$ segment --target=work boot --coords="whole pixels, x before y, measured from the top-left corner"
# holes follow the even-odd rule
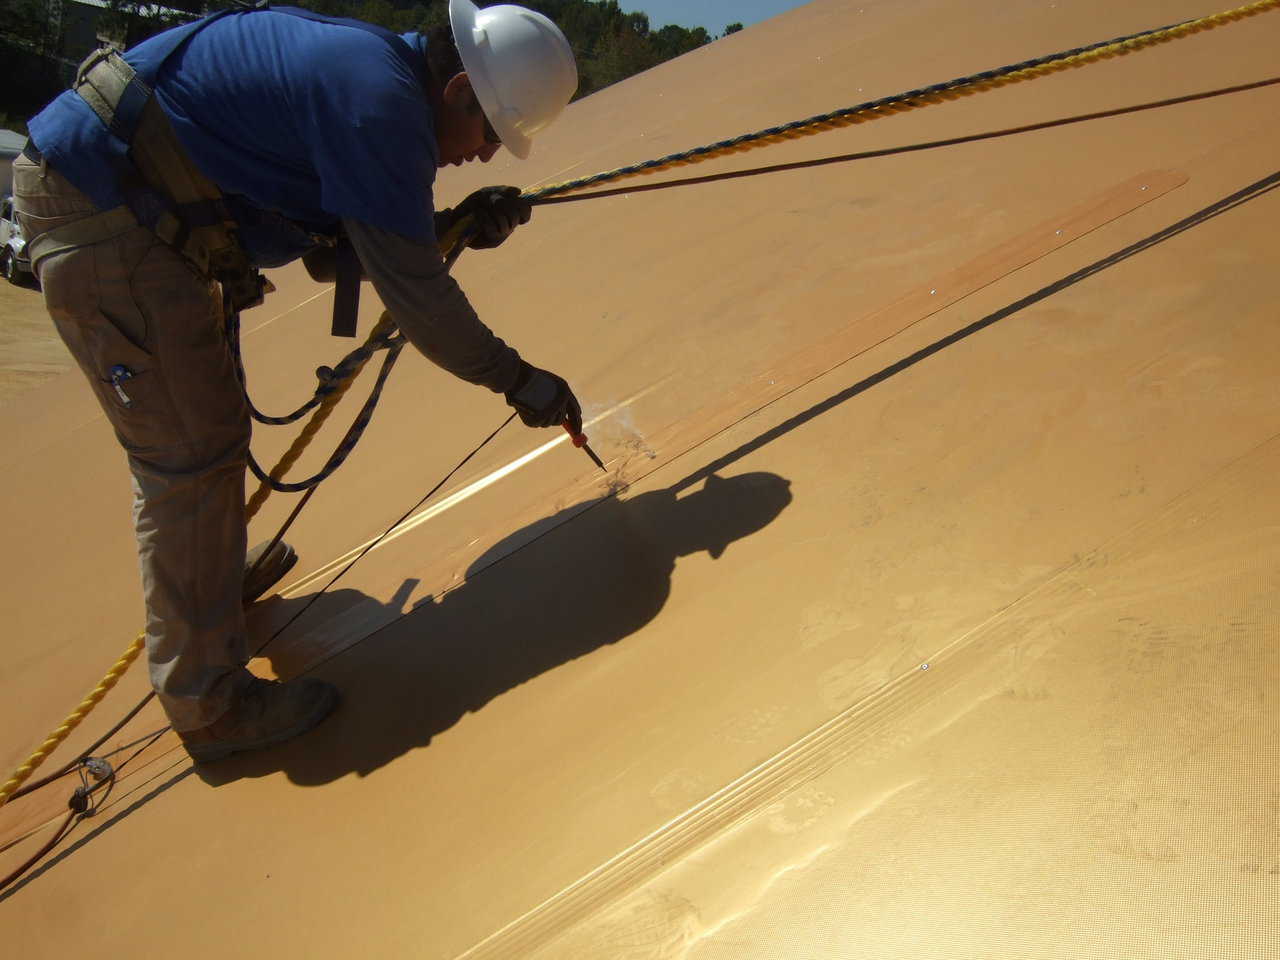
[[[339,698],[337,688],[326,682],[309,678],[297,678],[287,682],[269,681],[254,677],[241,692],[228,711],[211,725],[197,730],[179,732],[188,754],[197,762],[216,761],[237,752],[255,750],[292,739],[319,724],[336,706]]]
[[[242,597],[245,606],[249,605],[282,579],[287,572],[296,564],[298,558],[296,553],[288,543],[279,540],[272,546],[270,540],[259,544],[249,551],[246,557]],[[267,551],[269,544],[272,548]]]

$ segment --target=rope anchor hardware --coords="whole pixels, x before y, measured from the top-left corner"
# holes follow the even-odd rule
[[[115,772],[110,763],[103,758],[89,757],[81,763],[79,769],[81,785],[76,788],[68,802],[68,806],[71,811],[85,818],[95,816],[106,797],[106,793],[96,804],[90,803],[94,794],[105,785],[108,795],[114,786]],[[90,778],[95,782],[90,785]]]
[[[85,760],[83,765],[86,773],[96,781],[101,781],[110,777],[114,776],[114,771],[110,763],[106,759],[95,757],[90,757]]]

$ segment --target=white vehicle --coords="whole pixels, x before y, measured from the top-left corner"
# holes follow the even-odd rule
[[[13,214],[13,200],[11,196],[0,198],[0,270],[9,281],[15,284],[22,284],[28,280],[32,270],[26,247],[26,241]]]

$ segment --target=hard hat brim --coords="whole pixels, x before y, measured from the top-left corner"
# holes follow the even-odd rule
[[[475,37],[477,19],[481,11],[471,0],[449,0],[450,23],[456,47],[477,98],[486,117],[506,148],[519,159],[525,159],[531,154],[532,140],[515,128],[508,115],[500,109],[500,99],[484,71],[475,68],[482,60]]]

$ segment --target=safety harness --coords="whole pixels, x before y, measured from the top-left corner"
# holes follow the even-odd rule
[[[100,242],[142,225],[184,257],[202,276],[219,281],[228,310],[237,313],[262,303],[272,286],[253,264],[237,239],[237,225],[218,186],[206,177],[188,156],[151,89],[117,50],[105,47],[90,55],[79,67],[73,89],[90,106],[113,136],[127,147],[128,162],[121,163],[117,172],[125,204],[40,234],[29,243],[32,266],[58,252]],[[344,237],[313,235],[317,243],[335,247],[335,294],[331,332],[336,336],[355,337],[362,267],[352,245]],[[431,76],[403,39],[388,30],[356,20],[328,17],[300,8],[274,8],[278,12],[304,19],[357,28],[381,37],[410,66],[425,90],[430,90]],[[267,1],[248,8],[229,8],[187,25],[168,56],[176,54],[196,32],[223,16],[249,9],[268,9]],[[27,154],[39,161],[38,150]]]
[[[141,224],[186,259],[202,276],[219,281],[228,300],[238,312],[260,304],[269,288],[236,239],[236,224],[224,202],[222,192],[189,159],[150,88],[137,75],[132,66],[114,49],[103,48],[90,55],[79,67],[73,89],[91,107],[113,136],[128,146],[128,163],[120,164],[118,181],[127,203],[43,233],[29,242],[33,269],[48,256],[113,237]]]

